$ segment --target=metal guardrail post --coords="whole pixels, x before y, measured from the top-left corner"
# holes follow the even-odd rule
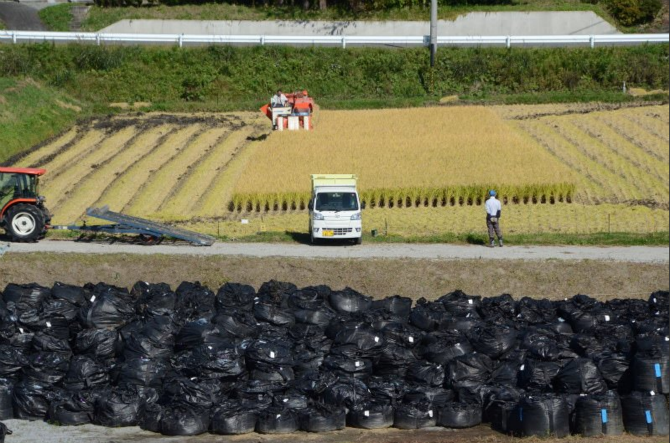
[[[182,48],[183,46],[183,34],[180,34],[178,37],[178,44],[179,48]]]
[[[12,37],[12,43],[15,44],[17,43],[17,40],[16,33],[14,32],[11,33]]]
[[[96,45],[99,46],[101,45],[101,39],[100,34],[96,34]]]
[[[595,38],[592,34],[589,38],[590,47],[593,49],[595,46]]]
[[[262,35],[260,38],[260,42],[261,46],[264,46],[265,44],[265,35]]]
[[[506,46],[508,49],[511,48],[511,36],[506,36]]]
[[[346,37],[344,36],[342,36],[342,48],[345,49],[346,49]]]

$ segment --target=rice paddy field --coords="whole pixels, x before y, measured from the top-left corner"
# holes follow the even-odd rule
[[[83,122],[18,159],[15,165],[47,168],[41,187],[57,225],[83,221],[86,207],[108,205],[112,210],[187,226],[198,231],[236,238],[266,231],[299,232],[307,230],[306,208],[312,173],[358,173],[361,193],[368,206],[364,214],[365,228],[402,236],[475,233],[483,230],[482,201],[488,188],[498,189],[504,203],[504,229],[511,233],[667,232],[670,177],[668,105],[624,106],[578,105],[461,106],[361,111],[317,111],[314,132],[271,132],[269,120],[255,113],[213,114],[131,114]]]

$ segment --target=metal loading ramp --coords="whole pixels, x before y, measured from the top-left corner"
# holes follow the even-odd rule
[[[129,216],[111,211],[105,206],[100,208],[88,208],[86,212],[88,216],[115,223],[111,225],[87,226],[78,227],[78,230],[109,233],[112,234],[134,234],[145,235],[157,238],[164,237],[170,237],[186,241],[199,246],[211,246],[216,240],[214,237],[171,226],[137,217]]]

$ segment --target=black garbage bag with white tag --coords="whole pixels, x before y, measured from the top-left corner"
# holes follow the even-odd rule
[[[350,409],[354,408],[359,404],[367,402],[370,398],[371,394],[366,384],[358,379],[354,378],[349,380],[341,380],[337,383],[329,387],[324,391],[323,398],[326,403],[338,406],[344,406]]]
[[[132,321],[136,316],[133,301],[127,291],[112,287],[98,285],[93,288],[91,297],[89,298],[90,304],[83,307],[80,312],[80,317],[84,325],[89,328],[118,328]]]
[[[170,316],[175,312],[175,308],[177,301],[177,295],[171,289],[169,285],[163,283],[159,284],[152,284],[145,282],[138,282],[132,287],[131,294],[136,298],[135,307],[137,314],[145,316]]]
[[[494,369],[494,365],[490,358],[483,354],[474,353],[453,358],[447,366],[447,380],[453,389],[476,386],[486,383]]]
[[[344,407],[338,406],[332,406],[320,403],[314,403],[306,409],[299,410],[298,414],[299,426],[302,431],[318,433],[321,432],[330,432],[346,428],[346,411]]]
[[[624,430],[621,401],[618,395],[615,391],[609,391],[603,394],[582,396],[577,400],[575,410],[575,427],[574,432],[580,434],[584,437],[613,436],[622,435]]]
[[[456,290],[439,298],[438,301],[445,306],[447,312],[457,316],[463,316],[476,311],[481,305],[481,296],[471,296],[466,294],[460,290]]]
[[[290,409],[281,407],[273,406],[259,413],[258,419],[256,427],[256,432],[263,434],[282,434],[293,433],[299,430],[298,416],[296,412]]]
[[[670,419],[666,399],[661,395],[643,392],[633,392],[621,399],[625,429],[629,433],[634,435],[647,436],[667,436],[670,432]]]
[[[419,403],[404,403],[397,406],[395,411],[394,420],[394,427],[400,429],[418,429],[436,426],[437,412],[429,402],[421,402]]]
[[[219,405],[213,410],[211,418],[210,429],[212,433],[222,435],[239,435],[251,433],[255,431],[256,426],[258,419],[259,411],[245,407],[240,402],[233,400],[229,400]]]
[[[440,407],[437,412],[437,418],[436,425],[441,427],[460,429],[473,427],[482,423],[482,405],[477,403],[470,403],[448,402]]]
[[[349,410],[347,417],[347,425],[352,427],[364,429],[385,429],[393,426],[394,422],[395,409],[391,404],[371,402],[359,405],[354,409]]]

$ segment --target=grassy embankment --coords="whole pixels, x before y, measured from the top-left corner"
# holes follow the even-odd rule
[[[82,109],[81,103],[70,98],[64,93],[53,88],[44,86],[28,79],[20,80],[0,77],[0,164],[12,157],[43,141],[52,137],[71,125],[78,119],[86,115],[86,108]]]

